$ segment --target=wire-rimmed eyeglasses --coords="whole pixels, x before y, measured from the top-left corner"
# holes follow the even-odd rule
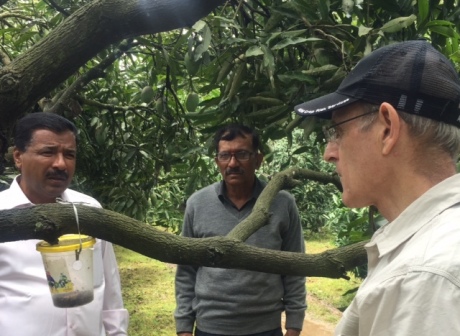
[[[242,150],[244,151],[239,151],[234,153],[226,152],[221,152],[217,153],[216,157],[219,162],[229,162],[233,156],[238,161],[247,161],[251,158],[250,157],[255,153],[247,151]]]
[[[359,118],[376,112],[379,110],[377,109],[372,109],[372,111],[353,117],[335,124],[329,125],[324,125],[322,128],[323,133],[327,142],[333,142],[337,140],[338,136],[338,132],[336,127],[343,124],[348,122]]]

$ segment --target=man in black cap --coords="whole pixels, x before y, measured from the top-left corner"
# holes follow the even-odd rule
[[[323,129],[328,142],[324,155],[326,161],[335,164],[343,186],[343,203],[349,207],[362,207],[374,205],[389,223],[378,230],[366,246],[368,257],[368,275],[336,328],[336,335],[351,336],[440,335],[447,336],[460,335],[460,204],[460,175],[456,173],[456,163],[460,148],[460,80],[451,62],[424,40],[397,43],[378,49],[363,59],[343,81],[336,92],[295,107],[297,113],[304,116],[316,116],[330,120],[331,124]]]

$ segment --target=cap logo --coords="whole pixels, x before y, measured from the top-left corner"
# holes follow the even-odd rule
[[[399,109],[404,109],[405,106],[407,102],[407,96],[403,94],[400,97],[397,107]]]
[[[348,98],[344,100],[332,105],[329,105],[327,108],[328,110],[337,108],[339,106],[349,101],[350,99]]]
[[[414,112],[419,113],[421,109],[424,102],[422,99],[417,99],[414,110]]]

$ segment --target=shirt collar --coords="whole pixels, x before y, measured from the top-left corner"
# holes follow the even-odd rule
[[[439,183],[430,189],[408,206],[393,222],[389,223],[376,231],[371,241],[365,247],[377,246],[379,253],[379,258],[395,249],[411,237],[424,226],[430,222],[435,217],[445,210],[460,202],[460,174],[457,174]]]
[[[261,193],[266,183],[260,180],[256,177],[255,180],[253,191],[251,199],[257,199]],[[225,182],[222,180],[218,185],[217,190],[218,196],[221,201],[225,200],[229,200],[228,199],[226,195],[226,189]]]
[[[17,175],[14,179],[9,188],[10,192],[14,194],[16,207],[26,207],[36,205],[30,201],[24,193],[21,188],[18,181],[21,175]],[[61,197],[63,201],[67,201],[68,199],[68,194],[67,189],[62,193]]]

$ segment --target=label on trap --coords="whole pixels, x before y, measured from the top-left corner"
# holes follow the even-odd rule
[[[73,292],[74,286],[68,272],[66,263],[64,259],[55,259],[47,262],[45,266],[46,272],[47,281],[50,288],[52,294]]]

